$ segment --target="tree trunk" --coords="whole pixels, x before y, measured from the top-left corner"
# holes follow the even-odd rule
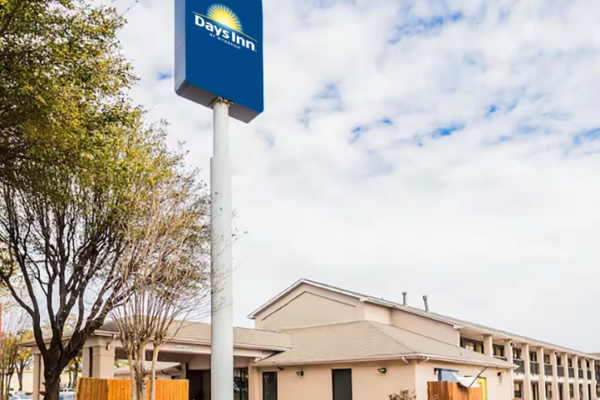
[[[70,367],[68,370],[69,381],[68,386],[69,388],[72,387],[72,371]]]
[[[45,379],[44,392],[45,390],[44,400],[59,400],[60,386],[60,373],[56,374],[45,374]]]
[[[14,374],[14,369],[13,372],[9,372],[7,375],[6,386],[5,391],[6,395],[5,395],[8,400],[10,396],[11,382],[12,378]]]
[[[130,374],[131,384],[131,398],[132,400],[136,400],[136,378],[135,367],[133,358],[132,351],[128,351],[127,358],[128,356],[128,361]]]
[[[20,369],[18,369],[17,372],[19,392],[22,392],[23,390],[23,378],[24,368]]]
[[[146,342],[139,344],[136,353],[137,353],[134,361],[135,371],[136,395],[134,400],[147,400],[146,394],[145,373],[145,352]]]
[[[156,369],[156,365],[160,349],[160,345],[155,344],[153,348],[153,351],[151,365],[150,388],[150,400],[155,400],[155,389]]]
[[[80,364],[78,361],[75,365],[75,369],[73,375],[74,375],[74,379],[73,386],[71,387],[76,387],[78,382],[78,375]]]

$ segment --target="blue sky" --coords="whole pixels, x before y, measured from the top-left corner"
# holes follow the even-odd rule
[[[234,179],[235,226],[248,233],[235,244],[236,324],[247,325],[246,314],[302,276],[397,301],[406,290],[415,303],[426,293],[436,311],[581,349],[600,351],[596,336],[600,323],[593,310],[598,300],[600,237],[600,111],[600,3],[596,0],[265,0],[265,113],[249,126],[232,120],[230,125]],[[131,59],[142,80],[132,95],[150,110],[149,119],[167,118],[172,124],[169,139],[173,145],[182,140],[190,150],[189,163],[200,168],[207,180],[211,148],[211,112],[177,97],[173,90],[173,2],[142,0],[137,3],[118,1],[130,23],[121,34],[125,54]],[[579,329],[557,330],[558,321],[575,324]]]

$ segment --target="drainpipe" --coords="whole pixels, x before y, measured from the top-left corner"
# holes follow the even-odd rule
[[[429,296],[425,295],[423,297],[425,309],[426,312],[429,312],[428,297]]]
[[[407,306],[407,292],[404,292],[402,293],[403,297],[403,305],[406,306]]]

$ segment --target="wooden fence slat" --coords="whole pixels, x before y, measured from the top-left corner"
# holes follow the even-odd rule
[[[76,400],[131,400],[131,380],[113,380],[89,378],[80,378],[77,383],[76,396]],[[155,385],[156,395],[156,400],[188,400],[189,385],[189,381],[185,380],[157,380]]]
[[[445,381],[435,381],[433,382],[428,382],[427,390],[428,400],[483,400],[483,387],[468,389],[459,385],[458,383]]]

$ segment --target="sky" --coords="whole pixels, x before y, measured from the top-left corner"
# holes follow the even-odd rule
[[[422,296],[428,294],[431,310],[584,351],[600,351],[599,330],[600,178],[600,2],[596,0],[264,0],[265,112],[250,124],[230,120],[235,226],[242,234],[234,246],[235,323],[239,326],[254,326],[245,316],[301,277],[401,302],[403,290],[408,292],[409,305],[422,306]],[[212,111],[176,96],[173,86],[173,0],[116,0],[130,23],[120,34],[124,54],[131,60],[141,80],[131,96],[150,110],[149,120],[169,119],[169,144],[184,142],[190,165],[200,168],[202,178],[208,181],[212,142]]]

